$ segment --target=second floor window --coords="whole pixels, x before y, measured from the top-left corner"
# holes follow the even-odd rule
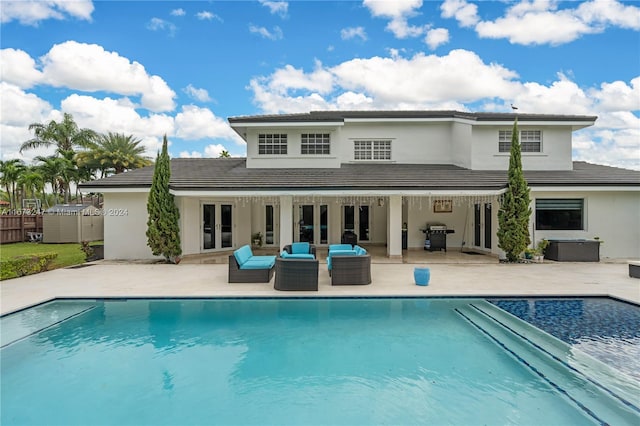
[[[542,152],[542,130],[521,130],[519,140],[521,147],[521,152]],[[499,152],[510,152],[511,146],[512,130],[499,130]]]
[[[360,140],[358,141],[354,141],[354,160],[391,160],[391,140]]]
[[[258,154],[262,155],[267,154],[287,154],[287,134],[259,134],[258,139]]]
[[[301,136],[301,154],[330,154],[330,133],[316,134],[304,134],[304,132]]]

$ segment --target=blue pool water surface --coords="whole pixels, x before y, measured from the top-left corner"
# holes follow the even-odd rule
[[[545,331],[628,375],[640,381],[640,307],[627,303],[605,298],[589,298],[585,299],[509,299],[491,300],[499,307]]]
[[[556,344],[540,352],[545,339],[483,300],[455,299],[317,299],[56,301],[2,318],[0,417],[1,425],[243,425],[502,424],[520,425],[537,424],[638,424],[640,413],[637,402],[628,397],[636,390],[632,382],[630,395],[573,369],[570,350]]]

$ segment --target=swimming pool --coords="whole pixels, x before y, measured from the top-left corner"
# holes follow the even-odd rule
[[[55,301],[2,318],[1,383],[1,424],[117,424],[121,425],[258,424],[635,424],[640,420],[637,404],[638,383],[481,299],[238,299]]]

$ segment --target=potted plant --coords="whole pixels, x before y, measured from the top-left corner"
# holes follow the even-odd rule
[[[524,252],[524,258],[529,260],[533,258],[536,252],[533,248],[526,248]]]
[[[261,233],[262,232],[257,232],[252,235],[253,245],[257,247],[261,247],[263,243],[263,237]]]
[[[544,255],[545,251],[549,244],[549,241],[545,239],[541,239],[538,243],[535,250],[534,260],[539,263],[543,263]]]

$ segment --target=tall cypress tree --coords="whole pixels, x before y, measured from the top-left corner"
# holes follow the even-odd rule
[[[517,116],[513,124],[508,175],[508,186],[503,198],[498,215],[499,228],[497,232],[498,240],[498,247],[505,251],[508,262],[516,262],[521,254],[530,243],[529,220],[531,214],[530,201],[530,190],[522,172],[521,147],[519,142]]]
[[[170,159],[167,149],[168,142],[165,134],[163,141],[162,151],[157,155],[152,182],[147,203],[148,218],[146,235],[148,239],[148,244],[154,255],[163,255],[167,262],[175,263],[181,253],[179,222],[179,211],[174,201],[174,197],[169,191],[169,185],[171,172],[170,165]]]

